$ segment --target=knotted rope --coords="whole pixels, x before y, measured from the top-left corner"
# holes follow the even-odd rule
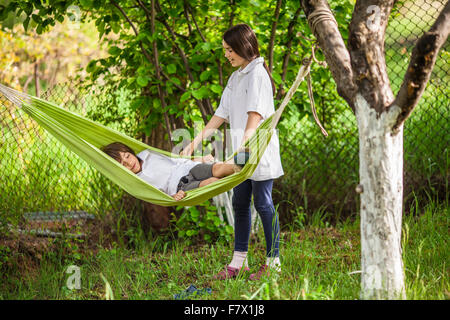
[[[330,9],[326,8],[318,8],[313,11],[307,18],[310,27],[314,35],[315,33],[316,35],[316,28],[318,24],[324,21],[331,21],[337,26],[338,26],[337,22]]]

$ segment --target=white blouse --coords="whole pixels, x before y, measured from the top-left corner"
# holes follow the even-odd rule
[[[239,69],[234,72],[230,77],[226,87],[223,92],[219,106],[214,115],[225,119],[230,125],[231,142],[234,153],[241,145],[248,118],[248,112],[258,112],[262,117],[261,122],[275,112],[272,89],[270,78],[263,64],[264,59],[260,57],[251,61],[243,70]],[[254,173],[250,179],[260,181],[278,178],[284,174],[281,162],[279,141],[276,129],[273,136]]]
[[[136,155],[138,158],[142,160],[141,169],[142,169],[137,175],[148,183],[169,195],[174,195],[177,191],[177,187],[179,182],[182,177],[188,174],[193,167],[199,164],[199,162],[195,162],[188,159],[178,158],[173,158],[146,150],[145,150]]]

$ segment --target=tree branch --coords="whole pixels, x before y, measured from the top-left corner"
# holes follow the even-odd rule
[[[153,45],[154,63],[155,61],[156,76],[158,83],[157,85],[158,89],[158,94],[161,101],[161,105],[163,112],[169,139],[169,143],[172,150],[173,148],[173,144],[170,124],[166,109],[167,107],[164,95],[164,91],[161,85],[161,78],[159,66],[158,52],[156,39],[154,38],[152,45]],[[151,4],[152,8],[151,13],[151,30],[153,36],[155,33],[155,0],[152,0]]]
[[[182,60],[189,78],[192,83],[195,81],[188,62],[186,55],[183,50],[176,42],[176,36],[173,30],[172,29],[165,20],[161,19],[160,21],[165,27],[169,33],[173,43],[177,49]],[[207,123],[208,122],[206,109],[201,101],[194,98],[198,107],[199,107],[202,117],[205,123]],[[159,12],[163,12],[162,11],[158,0],[156,0],[155,7]]]
[[[290,22],[288,26],[287,38],[288,40],[286,44],[286,48],[285,53],[283,59],[282,68],[282,72],[281,77],[282,81],[279,87],[276,98],[277,100],[281,99],[281,98],[284,94],[283,82],[285,81],[287,72],[287,68],[289,63],[291,51],[292,43],[293,42],[294,28],[297,22],[301,9],[301,7],[299,7],[294,14],[294,16]]]
[[[137,0],[138,6],[142,8],[146,14],[147,20],[151,25],[152,18],[152,14],[151,12],[145,5],[141,0]],[[186,89],[176,83],[161,69],[160,68],[160,73],[165,79],[169,81],[177,88],[184,93],[185,91],[186,93]]]
[[[132,28],[136,36],[140,35],[138,31],[131,20],[124,11],[115,1],[111,0],[110,1],[121,13],[130,25]],[[146,49],[144,47],[141,40],[140,42],[139,40],[140,47],[144,55],[149,62],[154,65],[154,64],[150,55]]]
[[[384,48],[385,32],[390,14],[394,4],[394,0],[357,0],[349,27],[349,41],[348,45],[351,59],[354,80],[359,92],[370,105],[379,113],[385,112],[394,99],[387,72]]]
[[[282,0],[278,0],[277,2],[275,11],[272,24],[271,34],[269,42],[268,51],[268,56],[269,64],[268,66],[270,71],[272,72],[273,68],[273,53],[276,30],[280,13],[281,6],[282,2]]]
[[[190,23],[189,22],[189,17],[188,13],[186,0],[184,0],[183,7],[183,12],[187,22],[189,32],[189,36],[191,36],[192,32],[192,28]]]
[[[231,9],[229,20],[229,24],[228,28],[230,28],[232,27],[234,23],[235,11],[236,4],[235,0],[230,0],[230,5],[229,5]]]
[[[392,130],[396,132],[399,128],[410,115],[422,95],[434,67],[439,51],[448,38],[450,31],[450,1],[447,1],[446,5],[429,31],[425,33],[417,42],[413,49],[410,62],[402,84],[396,98],[392,104],[401,108],[401,112]]]
[[[196,21],[195,17],[189,4],[186,4],[188,10],[191,15],[193,21],[195,26],[203,41],[206,43],[207,41],[205,37],[201,31]],[[222,67],[220,61],[220,59],[216,58],[216,63],[218,68],[219,76],[219,83],[223,88],[223,76]],[[215,52],[212,48],[211,51],[210,49],[211,53],[215,56]]]
[[[310,27],[318,41],[337,86],[337,93],[342,96],[354,111],[354,105],[353,100],[357,89],[353,80],[353,73],[350,56],[349,52],[346,47],[343,39],[338,29],[337,23],[326,0],[301,0],[302,7],[307,17]]]

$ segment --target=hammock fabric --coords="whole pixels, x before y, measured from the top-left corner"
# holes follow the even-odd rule
[[[300,68],[294,83],[286,95],[278,110],[261,124],[251,138],[245,144],[251,151],[250,157],[247,163],[241,171],[221,179],[209,185],[188,191],[182,200],[176,201],[170,196],[149,184],[100,150],[101,147],[113,142],[121,142],[129,146],[137,153],[147,149],[152,152],[171,157],[179,158],[183,156],[154,148],[124,134],[76,114],[45,100],[22,93],[0,84],[0,92],[13,103],[21,108],[41,126],[67,147],[104,175],[131,195],[144,201],[164,206],[191,206],[199,204],[209,199],[232,188],[251,177],[269,142],[284,109],[292,97],[301,82],[310,72],[311,59],[304,59],[304,62]],[[236,153],[227,159],[231,159]]]

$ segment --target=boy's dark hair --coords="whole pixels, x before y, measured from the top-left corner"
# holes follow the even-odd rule
[[[101,148],[101,150],[114,159],[119,162],[121,161],[121,157],[119,152],[128,152],[136,156],[134,151],[131,148],[124,144],[119,142],[115,142],[110,144],[109,144]]]

